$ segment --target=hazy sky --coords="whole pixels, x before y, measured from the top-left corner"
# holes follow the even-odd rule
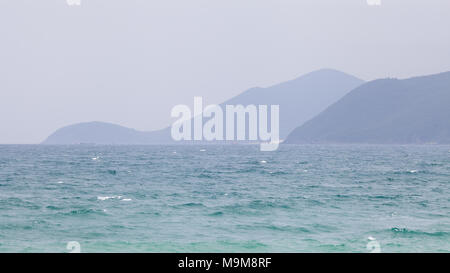
[[[266,87],[320,68],[334,68],[367,80],[383,77],[404,77],[441,72],[450,70],[450,0],[381,0],[381,6],[368,6],[365,0],[145,0],[81,0],[81,6],[68,6],[65,0],[0,0],[0,143],[38,143],[55,130],[69,124],[88,121],[106,121],[142,130],[158,129],[170,124],[170,109],[178,103],[192,104],[194,95],[202,95],[206,104],[221,102],[249,88],[256,86]]]

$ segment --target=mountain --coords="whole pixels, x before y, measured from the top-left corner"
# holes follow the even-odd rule
[[[225,102],[220,106],[229,105],[280,105],[280,137],[283,139],[295,128],[316,115],[341,98],[351,90],[365,82],[355,77],[339,71],[330,69],[321,69],[307,74],[295,79],[266,88],[252,88]],[[63,144],[86,143],[109,144],[147,144],[168,143],[172,142],[170,134],[170,127],[158,131],[148,132],[142,132],[112,124],[97,122],[70,125],[58,130],[46,139],[42,144]]]
[[[278,84],[268,88],[253,88],[231,99],[223,104],[236,105],[238,104],[247,105],[253,104],[258,105],[280,105],[280,135],[281,139],[285,139],[289,133],[297,127],[313,117],[341,98],[346,94],[356,87],[365,82],[355,77],[339,71],[330,69],[324,69],[312,72],[293,80]]]
[[[401,80],[395,79],[383,79],[369,82],[353,90],[337,102],[315,117],[293,131],[284,143],[357,143],[390,144],[450,143],[450,72],[437,74]]]
[[[162,130],[153,132],[144,132],[109,123],[101,122],[88,122],[86,123],[80,123],[64,127],[58,130],[48,137],[42,144],[53,144],[57,145],[66,144],[131,144],[129,145],[138,144],[144,144],[161,143],[171,135]]]

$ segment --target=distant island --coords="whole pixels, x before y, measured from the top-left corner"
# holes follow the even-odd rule
[[[280,105],[280,139],[286,138],[290,132],[321,112],[344,96],[353,89],[365,82],[351,75],[332,69],[321,69],[307,74],[290,81],[285,82],[266,88],[252,88],[220,105],[248,105],[252,104],[259,105]],[[71,144],[145,144],[168,144],[173,143],[170,132],[170,127],[161,130],[149,132],[139,131],[113,124],[101,122],[90,122],[71,125],[59,129],[49,136],[42,144],[52,145]]]
[[[96,121],[76,124],[64,127],[58,130],[48,137],[42,144],[49,145],[60,145],[83,144],[117,145],[121,145],[123,144],[130,145],[163,144],[167,144],[171,142],[170,134],[170,130],[163,130],[151,132],[144,132],[129,128],[109,123],[101,122]]]
[[[428,143],[445,144],[450,144],[450,72],[401,80],[395,79],[382,79],[369,82],[358,87],[315,117],[294,130],[288,137],[285,143],[292,144],[326,143],[357,143],[390,144],[424,144]]]

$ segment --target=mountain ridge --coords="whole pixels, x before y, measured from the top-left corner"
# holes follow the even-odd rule
[[[328,106],[343,96],[355,87],[361,85],[363,81],[349,74],[332,69],[320,69],[287,81],[264,88],[258,87],[251,88],[232,98],[220,104],[222,106],[226,104],[235,105],[239,104],[244,105],[271,105],[276,104],[280,105],[280,138],[284,138],[296,127],[321,112]],[[59,129],[45,139],[41,144],[71,144],[88,143],[111,144],[160,144],[173,143],[170,133],[170,127],[154,131],[139,131],[110,123],[93,122],[72,124]],[[101,134],[102,128],[105,133]]]
[[[315,117],[295,129],[288,137],[285,142],[286,144],[333,143],[399,144],[450,143],[450,110],[450,71],[441,73],[414,77],[406,79],[380,79],[368,82],[356,88]]]

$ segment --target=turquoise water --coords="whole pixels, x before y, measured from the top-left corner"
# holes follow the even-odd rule
[[[259,152],[259,146],[244,145],[216,146],[30,146],[0,146],[0,252],[67,252],[66,246],[69,241],[80,242],[82,252],[368,252],[369,237],[378,242],[382,252],[450,252],[450,146],[281,146],[277,152]]]

